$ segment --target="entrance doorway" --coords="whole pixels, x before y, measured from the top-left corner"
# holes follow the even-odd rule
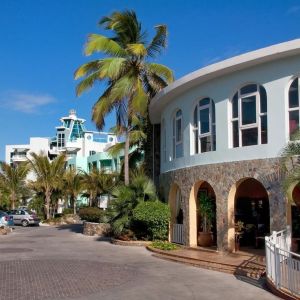
[[[264,187],[260,182],[253,178],[247,178],[240,183],[237,188],[235,198],[234,216],[235,228],[235,250],[239,250],[240,247],[254,247],[256,248],[263,247],[264,243],[264,237],[270,233],[270,219],[268,195]]]

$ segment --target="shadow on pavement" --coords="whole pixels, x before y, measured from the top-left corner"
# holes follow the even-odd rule
[[[67,230],[71,232],[78,233],[82,234],[83,230],[83,224],[68,224],[66,225],[61,225],[57,226],[57,229],[60,230]]]

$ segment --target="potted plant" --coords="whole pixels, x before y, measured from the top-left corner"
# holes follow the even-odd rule
[[[198,245],[201,246],[207,247],[212,246],[213,242],[213,233],[211,232],[213,219],[214,219],[215,215],[214,205],[212,200],[210,197],[203,193],[201,193],[198,199],[199,203],[198,209],[201,220],[201,230],[198,234]]]

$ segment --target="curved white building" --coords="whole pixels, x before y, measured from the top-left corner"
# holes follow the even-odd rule
[[[280,152],[289,140],[292,133],[299,128],[300,108],[299,97],[300,85],[300,39],[261,49],[231,58],[206,67],[185,76],[167,87],[152,100],[150,107],[150,118],[152,123],[161,125],[161,167],[160,185],[164,195],[171,205],[172,217],[172,228],[171,239],[192,246],[197,246],[197,233],[201,230],[198,212],[198,199],[200,193],[205,193],[215,202],[216,212],[215,223],[212,230],[219,250],[235,251],[236,227],[238,221],[243,222],[246,228],[241,240],[241,246],[257,245],[264,235],[274,230],[282,230],[290,220],[290,207],[287,203],[281,187],[282,180],[279,163]]]

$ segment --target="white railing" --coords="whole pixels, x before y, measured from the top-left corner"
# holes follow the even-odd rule
[[[275,232],[269,237],[265,237],[266,255],[266,271],[268,279],[273,283],[275,287],[298,297],[300,296],[300,255],[290,251],[291,243],[291,231],[289,225],[286,230]]]
[[[181,244],[183,244],[183,224],[173,224],[172,227],[172,229],[171,242]]]

